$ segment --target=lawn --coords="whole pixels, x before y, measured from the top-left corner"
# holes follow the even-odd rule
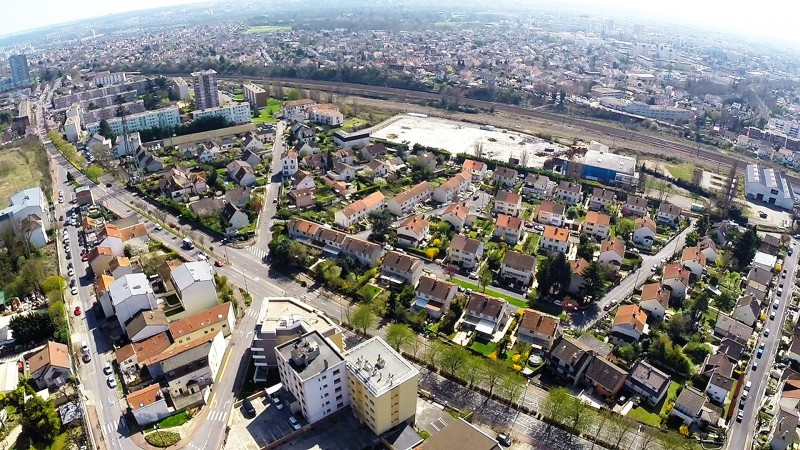
[[[347,132],[349,132],[357,128],[363,127],[369,123],[367,120],[360,118],[352,118],[345,121],[342,125],[342,129]]]
[[[179,413],[168,417],[159,422],[159,429],[176,427],[182,425],[187,422],[190,418],[188,413],[184,411],[184,412]]]
[[[41,158],[42,167],[37,166],[36,152],[41,152],[42,156],[46,155],[38,140],[31,143],[31,139],[19,141],[19,144],[0,151],[0,203],[8,206],[10,197],[21,190],[40,186],[43,179],[43,173],[42,169],[46,171],[47,163],[46,157]]]
[[[360,288],[358,292],[368,301],[372,301],[377,295],[379,295],[382,289],[374,285],[366,284]]]
[[[245,98],[243,93],[238,93],[233,96],[233,98],[234,100],[239,101],[243,101],[244,99]]]
[[[496,351],[498,343],[494,342],[489,342],[485,344],[476,341],[472,344],[471,348],[479,352],[485,356],[487,356]]]
[[[695,166],[689,163],[683,163],[678,165],[668,165],[667,169],[672,176],[677,179],[683,180],[690,181],[692,180],[693,170]]]
[[[660,428],[661,420],[659,415],[649,412],[640,406],[630,410],[627,415],[628,418],[643,424],[656,428]]]
[[[484,294],[491,296],[501,298],[507,300],[511,304],[523,308],[527,307],[527,303],[525,300],[500,293],[487,288]],[[471,289],[476,292],[482,292],[481,287],[475,284],[451,277],[449,281],[462,287]]]
[[[636,421],[656,428],[660,428],[661,421],[661,417],[669,413],[667,409],[677,396],[677,392],[681,385],[675,381],[671,381],[667,393],[661,402],[652,407],[645,404],[633,409],[628,413],[627,417]]]
[[[254,26],[247,29],[246,33],[251,34],[277,33],[284,33],[292,31],[292,26]]]
[[[254,124],[258,125],[266,123],[274,123],[278,121],[274,116],[274,114],[279,112],[282,107],[282,102],[274,98],[270,98],[267,103],[267,106],[260,110],[260,115],[252,120]]]

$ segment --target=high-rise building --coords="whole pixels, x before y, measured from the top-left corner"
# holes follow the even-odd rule
[[[211,69],[192,73],[194,80],[195,103],[198,110],[214,108],[220,106],[216,75],[214,70]]]
[[[9,60],[12,82],[15,83],[23,83],[30,80],[30,74],[26,55],[22,54],[18,55],[14,55],[10,56]]]

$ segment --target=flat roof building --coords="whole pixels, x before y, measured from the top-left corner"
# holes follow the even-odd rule
[[[195,103],[198,110],[202,110],[219,107],[220,106],[216,75],[217,73],[213,70],[210,69],[191,73],[194,78]]]

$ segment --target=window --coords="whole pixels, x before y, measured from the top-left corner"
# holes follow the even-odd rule
[[[336,378],[335,380],[334,378],[334,384],[338,384],[342,381],[341,380],[340,378]]]
[[[336,395],[336,399],[337,401],[342,399],[343,396],[341,394],[337,396]]]
[[[333,371],[333,375],[338,375],[340,373],[340,369],[336,369]]]
[[[335,390],[336,393],[341,392],[342,388],[341,387],[337,387]]]
[[[323,375],[321,378],[321,380],[323,380],[327,379],[327,375]]]
[[[337,409],[340,408],[344,407],[343,406],[343,403],[341,402],[337,404]]]

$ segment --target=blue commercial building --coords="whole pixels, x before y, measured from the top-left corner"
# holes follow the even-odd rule
[[[591,148],[583,155],[564,162],[563,171],[567,176],[577,179],[595,180],[607,185],[637,185],[639,177],[636,168],[636,158],[614,154],[607,151],[607,146],[603,149],[597,150]]]

